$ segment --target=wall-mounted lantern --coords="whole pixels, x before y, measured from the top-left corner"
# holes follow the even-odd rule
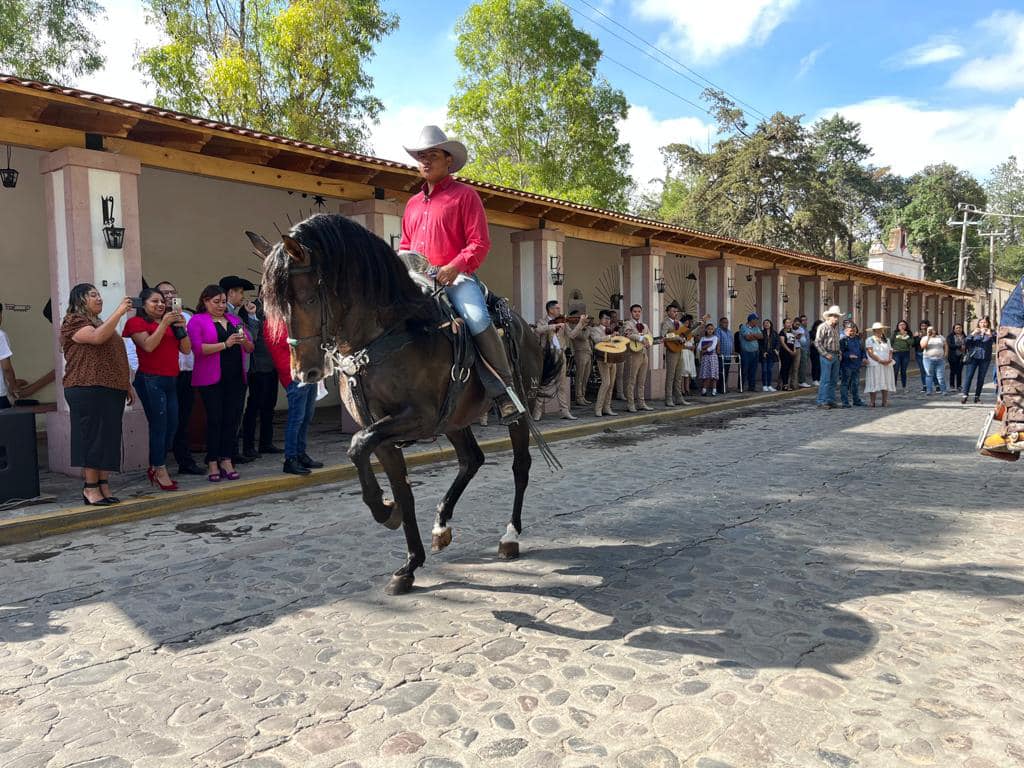
[[[101,198],[103,215],[103,233],[106,244],[109,249],[122,249],[124,240],[125,228],[115,226],[115,221],[113,213],[114,209],[114,200],[113,196],[106,196]]]
[[[733,277],[728,278],[727,292],[730,299],[735,299],[738,295],[738,291],[735,285],[735,281]]]
[[[666,288],[666,282],[661,269],[655,267],[654,272],[654,282],[656,291],[660,294],[665,292]]]
[[[698,279],[696,275],[692,272],[690,272],[686,277],[687,280],[691,281],[695,281]]]
[[[782,301],[784,304],[788,304],[789,300],[789,296],[787,291],[783,288],[781,293],[781,297]]]
[[[4,188],[15,188],[17,183],[19,172],[11,167],[12,148],[11,145],[6,145],[6,167],[0,170],[0,182]]]
[[[560,265],[558,256],[552,255],[549,259],[550,273],[552,284],[556,286],[561,286],[564,282],[564,274],[559,269]]]

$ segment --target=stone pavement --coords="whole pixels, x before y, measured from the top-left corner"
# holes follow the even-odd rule
[[[491,456],[455,511],[453,546],[429,558],[412,595],[386,599],[382,585],[404,556],[402,535],[374,525],[350,483],[0,549],[0,766],[366,766],[581,766],[727,768],[774,766],[943,766],[997,768],[1024,765],[1024,543],[1018,469],[974,456],[975,432],[989,406],[961,407],[950,399],[900,398],[895,408],[816,411],[795,400],[759,412],[732,412],[559,443],[555,449],[568,471],[554,477],[536,460],[524,518],[523,558],[509,563],[495,558],[512,493],[509,457]],[[453,468],[435,465],[412,473],[423,532]]]
[[[49,471],[46,467],[46,450],[44,442],[38,452],[41,464],[40,477],[40,491],[47,499],[41,503],[17,505],[0,505],[0,520],[50,513],[81,505],[81,479]],[[308,437],[308,454],[329,466],[350,463],[345,454],[351,435],[342,432],[340,406],[317,409]],[[112,492],[123,500],[158,497],[164,495],[148,481],[142,469],[112,475]],[[270,455],[237,467],[243,479],[281,477],[283,456]],[[575,424],[609,420],[594,417],[592,407],[572,408],[579,421],[562,420],[556,415],[549,414],[539,423],[542,433]],[[177,475],[173,457],[169,457],[169,469],[182,490],[208,489],[211,485],[205,476]],[[727,402],[742,402],[750,398],[746,394],[730,393],[716,398],[694,397],[690,399],[691,407]],[[497,419],[490,419],[490,426],[474,426],[478,440],[507,437],[507,429],[500,426]],[[278,447],[282,447],[287,413],[282,411],[275,414],[275,432]],[[433,450],[437,445],[448,446],[447,441],[442,437],[438,443],[418,443],[406,449],[407,453]],[[612,404],[621,416],[628,416],[625,401],[616,401]],[[664,409],[663,403],[652,403],[657,412],[667,410],[673,412],[686,411],[686,407]],[[195,458],[202,464],[203,455],[196,452]],[[757,391],[756,396],[772,398]]]

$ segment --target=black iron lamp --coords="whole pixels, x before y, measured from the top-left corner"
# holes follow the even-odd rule
[[[859,311],[862,307],[862,303],[860,298],[857,298],[855,302],[855,309]]]
[[[623,293],[614,293],[609,296],[609,307],[614,309],[618,309],[624,297]]]
[[[108,249],[122,249],[124,241],[125,228],[115,226],[115,221],[113,213],[114,205],[114,200],[113,196],[106,196],[101,198],[104,224],[103,230],[104,238]]]
[[[735,285],[734,277],[729,277],[728,280],[727,291],[730,299],[735,299],[738,295],[738,291]]]
[[[686,277],[687,280],[691,281],[695,281],[698,279],[696,275],[692,272],[690,272]]]
[[[664,293],[666,289],[666,281],[663,275],[663,271],[655,266],[654,273],[655,290],[660,294]]]
[[[15,188],[17,183],[19,172],[11,167],[12,148],[11,145],[6,145],[6,167],[0,170],[0,181],[4,188]]]
[[[789,296],[785,289],[783,289],[781,295],[782,302],[787,305],[789,301]]]
[[[753,279],[753,275],[752,271],[748,268],[748,272],[746,276],[746,281],[751,282]]]
[[[553,286],[561,286],[564,282],[564,274],[559,269],[559,257],[552,255],[549,260],[550,274]]]
[[[881,308],[883,313],[888,312],[889,304],[888,305],[888,300],[883,298],[882,302],[881,303]]]

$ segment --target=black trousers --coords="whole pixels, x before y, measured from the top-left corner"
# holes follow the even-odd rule
[[[248,375],[248,401],[245,408],[242,424],[242,440],[244,449],[253,449],[255,445],[257,419],[259,423],[259,447],[270,447],[273,443],[273,418],[278,396],[279,382],[276,372],[256,372],[250,371]]]
[[[178,406],[178,423],[172,446],[174,456],[179,468],[190,466],[195,463],[189,445],[188,427],[192,413],[195,393],[191,383],[192,371],[181,371],[178,375],[176,383]]]
[[[781,388],[785,388],[788,384],[790,374],[792,365],[793,357],[780,350],[779,356],[780,362],[779,383]]]
[[[820,381],[821,373],[820,354],[817,349],[812,343],[810,351],[810,356],[812,377],[812,381]]]
[[[69,407],[70,417],[70,458],[72,466],[105,471],[120,471],[122,447],[122,422],[126,398],[126,391],[99,386],[65,387],[64,395]]]
[[[200,393],[206,410],[207,428],[207,452],[205,460],[211,462],[233,458],[237,444],[237,435],[242,414],[245,391],[245,385],[241,378],[224,377],[215,384],[196,388]]]
[[[949,380],[948,384],[950,389],[959,391],[962,386],[962,382],[964,363],[963,357],[948,357],[949,367]]]
[[[7,409],[13,407],[7,396],[0,396],[0,410]]]

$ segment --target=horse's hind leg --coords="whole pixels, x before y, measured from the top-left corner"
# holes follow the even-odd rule
[[[453,482],[438,505],[432,536],[432,550],[437,552],[448,546],[452,540],[452,532],[448,524],[453,514],[454,508],[469,483],[484,463],[484,457],[470,426],[457,431],[446,433],[456,452],[459,463],[459,470]]]
[[[385,589],[386,594],[397,595],[408,593],[413,588],[415,570],[425,563],[425,552],[415,514],[414,497],[409,483],[407,466],[401,449],[393,445],[381,445],[374,451],[388,477],[394,498],[395,509],[401,512],[403,529],[406,538],[408,555],[406,562],[402,567],[395,571]]]
[[[525,420],[521,419],[509,428],[514,456],[513,465],[515,492],[512,517],[505,533],[501,538],[498,551],[499,557],[506,559],[513,559],[519,556],[519,536],[522,532],[521,513],[532,461],[529,450],[529,431]]]

